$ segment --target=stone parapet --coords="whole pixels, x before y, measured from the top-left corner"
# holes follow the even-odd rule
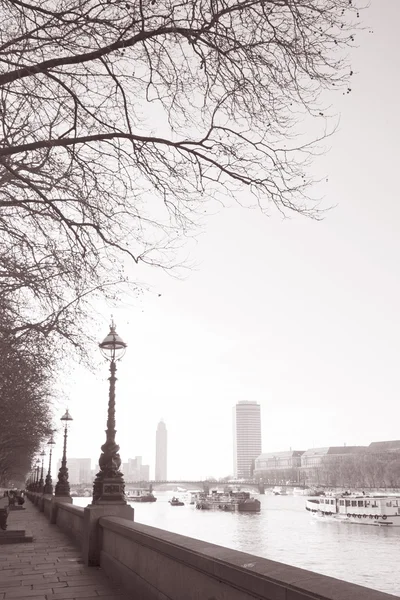
[[[83,508],[56,501],[56,525],[69,534],[81,550],[84,563],[89,566],[100,565],[108,576],[140,600],[197,600],[201,598],[212,600],[396,600],[395,596],[287,565],[152,527],[133,522],[133,509],[128,505],[93,505]],[[45,515],[51,518],[52,497],[44,497]]]
[[[200,598],[216,600],[308,600],[394,600],[395,596],[280,563],[137,523],[129,523],[120,518],[106,517],[100,519],[102,534],[100,565],[110,577],[132,591],[142,600],[196,600]]]

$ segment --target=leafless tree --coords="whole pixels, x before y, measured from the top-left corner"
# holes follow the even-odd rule
[[[125,259],[170,267],[172,247],[190,233],[206,209],[209,199],[225,202],[227,195],[244,202],[243,189],[249,189],[255,204],[265,211],[273,204],[282,212],[295,211],[316,217],[315,206],[308,202],[309,174],[307,168],[314,139],[301,137],[295,126],[304,117],[324,118],[320,103],[321,90],[333,88],[348,92],[351,73],[343,51],[353,42],[358,13],[351,0],[156,0],[0,0],[0,118],[2,134],[0,149],[0,290],[14,297],[14,333],[34,328],[45,333],[56,330],[71,333],[76,310],[92,290],[106,291],[109,285],[127,281]]]

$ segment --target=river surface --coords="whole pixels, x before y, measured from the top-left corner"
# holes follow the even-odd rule
[[[157,503],[131,503],[135,510],[135,521],[262,557],[362,585],[400,597],[400,527],[390,528],[335,522],[313,517],[305,508],[305,498],[300,496],[257,496],[261,502],[261,513],[253,514],[195,510],[193,505],[186,504],[182,507],[171,507],[168,501],[174,493],[156,491]],[[74,498],[73,503],[79,506],[85,506],[91,502],[91,498]],[[181,493],[181,499],[185,501],[185,497]]]

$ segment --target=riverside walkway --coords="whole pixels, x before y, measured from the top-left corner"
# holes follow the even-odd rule
[[[28,501],[25,504],[26,510],[9,512],[8,529],[25,529],[27,535],[33,534],[33,542],[13,544],[0,545],[0,600],[120,600],[139,600],[137,595],[127,594],[110,581],[100,568],[92,567],[85,567],[82,563],[80,551],[56,525],[50,525],[46,517]]]

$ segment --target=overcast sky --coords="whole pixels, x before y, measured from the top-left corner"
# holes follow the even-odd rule
[[[150,269],[140,269],[139,278],[153,286],[153,291],[132,302],[132,306],[114,309],[118,332],[130,346],[119,367],[117,389],[117,438],[123,460],[141,454],[154,476],[155,432],[160,417],[165,419],[169,435],[168,478],[194,478],[232,474],[232,407],[238,400],[255,400],[261,403],[263,452],[331,445],[367,445],[372,441],[398,439],[400,416],[399,386],[400,226],[398,144],[400,130],[399,91],[400,56],[398,38],[400,3],[395,0],[373,0],[363,16],[366,31],[358,36],[359,47],[352,52],[352,66],[355,72],[351,95],[333,95],[330,101],[341,116],[338,132],[329,140],[330,151],[314,165],[315,174],[326,173],[328,178],[315,192],[325,194],[324,206],[336,206],[321,223],[295,216],[285,220],[273,209],[270,217],[238,207],[227,208],[208,220],[206,231],[191,250],[198,267],[182,282]],[[70,436],[69,456],[98,458],[105,435],[108,387],[106,363],[94,375],[74,368],[64,383],[74,421]],[[108,332],[109,315],[104,311],[104,327],[98,334],[100,342]],[[56,457],[60,452],[61,440],[59,436]],[[66,404],[61,400],[60,415]]]

